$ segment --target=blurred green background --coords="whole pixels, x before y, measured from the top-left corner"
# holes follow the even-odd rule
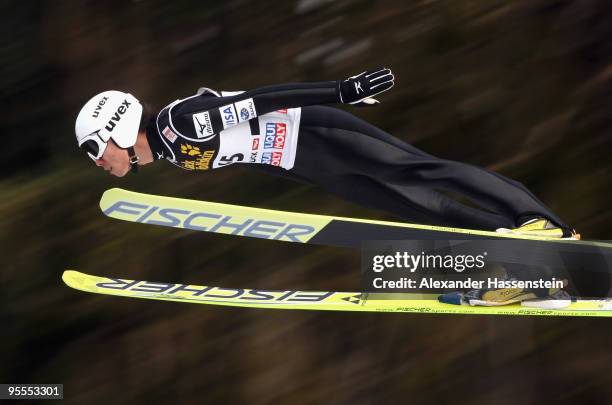
[[[106,276],[254,288],[352,290],[360,288],[358,251],[293,245],[137,225],[104,218],[97,205],[102,191],[115,186],[142,192],[303,212],[385,219],[395,219],[339,200],[319,190],[235,167],[209,173],[189,173],[162,162],[123,179],[112,178],[77,149],[72,127],[80,106],[94,94],[107,89],[125,90],[160,107],[203,86],[226,90],[248,89],[275,83],[340,79],[380,65],[393,67],[397,83],[376,108],[350,111],[433,155],[484,166],[523,182],[587,239],[611,239],[610,182],[612,74],[612,3],[605,1],[410,1],[320,0],[274,1],[5,1],[0,4],[2,125],[0,226],[3,264],[0,270],[0,383],[64,383],[65,403],[298,403],[371,404],[394,403],[611,403],[612,322],[607,319],[504,318],[406,314],[354,314],[231,309],[88,295],[66,288],[59,278],[66,267]]]

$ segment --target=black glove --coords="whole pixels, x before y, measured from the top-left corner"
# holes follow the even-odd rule
[[[380,103],[372,97],[390,89],[394,84],[394,77],[390,69],[386,68],[381,68],[373,71],[367,71],[342,81],[338,81],[338,91],[341,103],[350,104],[363,104],[370,105]]]

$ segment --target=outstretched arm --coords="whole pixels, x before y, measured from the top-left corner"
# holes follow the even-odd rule
[[[394,77],[390,70],[385,68],[373,71],[364,72],[359,75],[351,77],[345,80],[324,82],[283,84],[267,86],[244,92],[237,95],[225,97],[194,97],[174,108],[175,113],[183,115],[199,113],[203,112],[208,115],[209,119],[202,129],[203,133],[209,134],[218,133],[222,130],[239,123],[273,111],[285,108],[292,108],[313,105],[338,103],[357,104],[371,104],[378,103],[372,97],[391,88],[394,83]]]

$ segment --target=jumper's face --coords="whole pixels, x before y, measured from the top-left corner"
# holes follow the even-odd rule
[[[127,150],[119,148],[112,140],[109,140],[108,144],[101,158],[96,160],[95,159],[95,164],[110,172],[113,176],[121,177],[125,176],[130,170],[131,166],[129,162],[129,156]]]

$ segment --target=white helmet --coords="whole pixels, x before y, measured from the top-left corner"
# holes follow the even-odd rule
[[[137,167],[138,158],[135,153],[133,147],[136,143],[143,107],[132,94],[111,90],[100,93],[89,100],[80,111],[76,119],[75,132],[79,147],[87,151],[88,155],[94,160],[101,158],[107,146],[109,139],[113,140],[120,148],[127,149],[133,172]]]

